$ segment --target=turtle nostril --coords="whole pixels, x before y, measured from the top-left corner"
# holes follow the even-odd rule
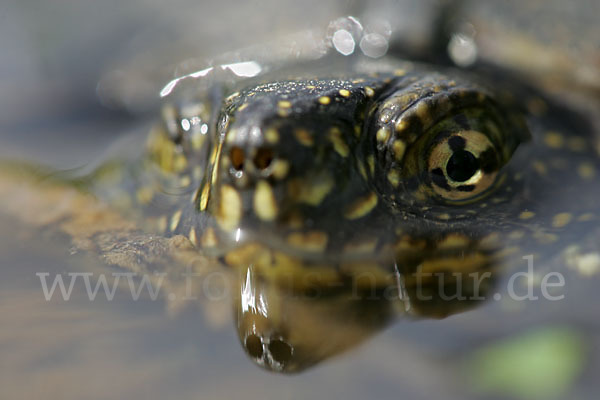
[[[292,347],[287,343],[279,339],[272,340],[269,344],[269,350],[274,360],[282,364],[286,364],[291,359],[292,355]]]
[[[262,341],[257,335],[251,334],[246,338],[245,342],[245,346],[247,350],[249,355],[257,359],[261,358],[263,354],[263,350]]]
[[[245,158],[244,150],[238,147],[233,147],[230,152],[230,156],[231,164],[234,169],[238,171],[240,171],[243,169]]]
[[[259,148],[257,151],[253,161],[258,170],[264,170],[269,167],[274,157],[272,149],[267,148]]]

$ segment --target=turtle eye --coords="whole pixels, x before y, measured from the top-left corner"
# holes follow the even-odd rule
[[[489,90],[474,83],[461,79],[451,79],[440,74],[433,74],[422,79],[407,82],[400,81],[396,90],[380,100],[371,112],[368,138],[365,146],[366,152],[373,152],[375,161],[370,177],[375,185],[394,208],[404,208],[408,205],[426,203],[459,205],[482,199],[500,186],[503,168],[510,160],[517,147],[531,138],[522,114],[510,104],[496,98]]]
[[[496,179],[501,162],[499,155],[494,146],[485,134],[474,130],[468,130],[452,134],[441,139],[434,145],[428,157],[427,168],[434,192],[445,199],[453,201],[465,200],[479,195],[492,187]]]

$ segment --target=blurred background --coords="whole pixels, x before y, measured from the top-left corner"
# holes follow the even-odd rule
[[[270,374],[254,366],[246,357],[237,339],[229,301],[203,302],[172,311],[168,299],[135,301],[126,293],[118,293],[114,300],[89,301],[81,287],[75,289],[72,301],[44,300],[36,273],[103,272],[107,267],[83,254],[66,255],[68,240],[54,237],[49,243],[33,242],[30,233],[0,217],[0,321],[0,398],[13,399],[213,399],[234,398],[289,399],[319,398],[488,399],[593,399],[599,393],[600,337],[596,290],[598,278],[583,279],[573,271],[565,301],[519,303],[507,301],[490,302],[476,310],[437,321],[401,320],[366,343],[296,376]],[[454,50],[436,57],[428,52],[439,48],[439,18],[453,9],[453,1],[384,1],[376,6],[358,1],[209,1],[106,0],[4,0],[0,5],[0,158],[31,160],[63,170],[83,166],[106,150],[115,139],[150,122],[156,88],[177,75],[182,61],[192,59],[192,66],[231,51],[305,30],[323,32],[332,19],[355,14],[375,22],[385,14],[393,23],[393,46],[414,57],[469,64],[469,30]],[[568,78],[597,89],[597,28],[584,20],[589,29],[580,43],[560,44],[596,61]],[[575,8],[573,20],[599,15],[585,10],[599,8],[593,0]],[[479,55],[497,63],[493,56],[500,53],[479,47]],[[595,307],[584,307],[575,293],[584,293]],[[534,64],[527,67],[535,74],[540,68]],[[562,71],[574,71],[568,61]],[[484,39],[499,33],[491,29]]]

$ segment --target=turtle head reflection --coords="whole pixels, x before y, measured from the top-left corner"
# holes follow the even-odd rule
[[[242,345],[250,358],[258,365],[268,370],[287,373],[298,372],[357,345],[369,336],[386,326],[395,314],[394,307],[400,299],[389,300],[382,296],[370,298],[361,296],[345,288],[321,291],[322,288],[316,288],[312,293],[292,291],[256,276],[250,267],[240,287],[241,295],[236,303],[237,311],[237,327]]]
[[[240,286],[240,296],[237,300],[238,314],[238,330],[242,344],[250,358],[260,366],[277,371],[283,371],[288,368],[294,355],[294,348],[273,324],[279,303],[275,293],[271,294],[268,286],[256,284],[252,267],[249,267]]]
[[[441,318],[471,309],[484,302],[493,288],[500,259],[494,249],[485,247],[480,240],[461,243],[438,242],[438,248],[433,247],[435,239],[431,238],[419,251],[413,248],[398,252],[389,265],[389,276],[384,278],[371,276],[362,269],[361,274],[341,276],[338,282],[330,282],[326,285],[316,283],[309,287],[288,282],[283,284],[261,274],[251,265],[240,276],[238,295],[235,301],[237,317],[237,328],[242,347],[253,362],[270,371],[285,373],[299,372],[359,345],[398,318]]]

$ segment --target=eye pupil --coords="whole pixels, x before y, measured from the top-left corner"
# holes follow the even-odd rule
[[[470,179],[479,169],[479,162],[475,156],[471,152],[464,150],[459,150],[454,152],[448,161],[446,167],[447,175],[456,182],[464,182]]]

